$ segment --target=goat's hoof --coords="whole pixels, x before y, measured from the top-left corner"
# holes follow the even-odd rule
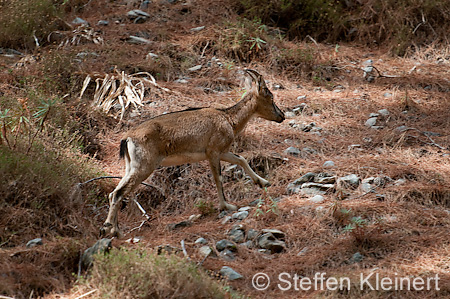
[[[262,179],[259,179],[256,183],[262,188],[270,186],[271,184],[270,182],[266,180],[261,178]]]
[[[221,207],[221,210],[223,210],[236,211],[237,209],[237,207],[236,206],[231,204],[225,203],[225,206]]]

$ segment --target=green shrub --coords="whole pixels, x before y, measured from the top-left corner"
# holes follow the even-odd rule
[[[98,296],[104,298],[226,298],[226,293],[223,286],[210,278],[207,274],[201,271],[193,264],[175,255],[161,255],[142,249],[125,250],[112,249],[110,253],[106,255],[98,255],[95,260],[91,275],[85,281],[80,283],[98,289]]]

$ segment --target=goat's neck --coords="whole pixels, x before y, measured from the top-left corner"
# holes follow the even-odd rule
[[[225,113],[229,116],[229,120],[232,126],[235,135],[239,134],[245,127],[248,122],[252,117],[255,113],[257,108],[257,103],[254,95],[250,93],[245,95],[240,101],[233,106],[224,110]]]

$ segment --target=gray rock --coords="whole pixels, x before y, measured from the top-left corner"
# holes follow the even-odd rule
[[[300,156],[301,152],[300,149],[290,146],[292,147],[288,147],[284,152],[284,153],[294,156]]]
[[[365,123],[365,126],[370,127],[371,127],[375,126],[377,121],[377,117],[373,117],[369,118]]]
[[[102,26],[108,26],[109,25],[109,21],[103,20],[99,20],[97,24],[97,25]]]
[[[305,183],[314,181],[315,179],[318,174],[317,174],[313,172],[309,172],[305,174],[298,179],[293,182],[296,185],[301,185]]]
[[[376,113],[370,113],[369,116],[369,118],[376,117],[380,116],[380,114]]]
[[[205,238],[202,237],[198,238],[195,242],[195,244],[201,244],[203,245],[208,243],[208,242]]]
[[[248,217],[249,213],[248,211],[241,211],[243,212],[238,212],[233,214],[231,218],[234,220],[242,220]]]
[[[201,246],[203,247],[199,248],[199,253],[204,257],[208,256],[212,254],[213,254],[213,250],[208,246]]]
[[[235,280],[243,278],[243,276],[231,268],[227,266],[223,266],[219,272],[221,275],[225,277],[229,280]]]
[[[72,24],[77,25],[89,25],[89,23],[85,20],[81,18],[77,17],[72,21]]]
[[[351,263],[357,263],[361,262],[364,258],[365,257],[358,252],[356,252],[349,261]]]
[[[305,95],[301,95],[303,96],[298,96],[296,99],[300,101],[300,100],[304,100],[308,97]]]
[[[253,248],[253,242],[249,240],[250,241],[247,241],[241,244],[242,246],[246,246],[244,247],[251,249],[249,248]]]
[[[182,78],[180,79],[175,80],[176,83],[187,84],[188,82],[188,80]]]
[[[253,240],[258,236],[259,232],[257,230],[253,229],[249,229],[247,233],[247,239],[249,240]]]
[[[27,242],[26,246],[27,248],[31,248],[36,246],[39,245],[43,245],[43,242],[41,238],[36,238],[34,239],[33,239]]]
[[[140,16],[138,17],[135,19],[134,18],[134,23],[137,24],[142,24],[146,22],[147,20],[147,18],[145,17]]]
[[[135,44],[150,44],[153,42],[149,40],[141,37],[135,36],[129,36],[127,40],[128,43]]]
[[[216,248],[218,251],[222,251],[226,249],[228,249],[232,251],[236,251],[237,249],[236,245],[232,242],[226,239],[222,239],[216,243]]]
[[[228,235],[231,241],[236,242],[234,243],[239,243],[243,242],[245,238],[245,234],[243,229],[242,226],[238,225],[236,226],[235,226],[229,231]]]
[[[206,26],[198,26],[200,27],[191,28],[190,31],[194,32],[198,32],[206,28],[204,27]]]
[[[171,230],[174,230],[179,228],[186,227],[190,226],[192,224],[191,221],[180,221],[182,222],[168,224],[168,228]]]
[[[231,220],[231,216],[228,215],[226,216],[222,219],[221,224],[225,224]]]
[[[242,207],[238,209],[238,212],[247,211],[251,210],[251,207],[247,206],[246,207]]]
[[[334,184],[336,181],[336,177],[334,176],[332,176],[326,173],[320,173],[314,178],[313,182],[323,184]]]
[[[219,254],[220,257],[227,261],[231,261],[235,260],[235,256],[233,252],[228,249],[224,249],[226,250],[221,251]]]
[[[323,165],[324,168],[331,168],[335,167],[335,163],[332,161],[325,161]]]
[[[301,193],[307,195],[323,195],[330,191],[334,190],[334,184],[328,184],[308,183],[304,183],[301,188]]]
[[[308,202],[316,203],[320,203],[324,202],[325,199],[324,198],[322,195],[316,195],[308,199],[310,201]]]
[[[275,229],[263,229],[262,232],[263,234],[267,233],[271,233],[276,239],[279,239],[284,240],[285,238],[285,233],[279,230]]]
[[[392,97],[392,93],[388,92],[387,92],[382,95],[387,98],[388,98]]]
[[[295,184],[295,182],[293,183],[289,183],[287,187],[287,192],[289,195],[293,194],[297,194],[301,192],[301,185],[299,185]]]
[[[200,70],[202,67],[202,65],[198,65],[194,66],[188,69],[188,71],[192,72]]]
[[[369,59],[365,61],[361,64],[364,66],[372,66],[373,64],[373,60],[371,59]]]
[[[269,233],[265,233],[258,238],[258,245],[260,248],[269,250],[272,253],[278,253],[284,250],[285,250],[286,246],[285,242],[277,239],[272,233],[268,232]]]
[[[339,182],[345,186],[356,187],[359,185],[360,179],[358,176],[354,174],[350,174],[350,175],[345,176],[338,179]]]
[[[379,114],[383,116],[385,116],[385,117],[390,115],[390,112],[386,109],[382,109],[378,111]]]
[[[366,182],[362,182],[360,186],[361,191],[364,192],[370,192],[374,190],[375,190],[375,186],[374,186],[371,184]]]
[[[293,112],[291,111],[287,111],[285,112],[285,116],[288,120],[289,118],[293,118],[297,115]]]
[[[150,16],[149,14],[141,10],[137,9],[127,12],[127,17],[131,19],[135,19],[139,17],[149,18]]]
[[[315,149],[307,147],[305,147],[304,146],[303,151],[309,154],[317,154],[317,151]]]
[[[94,258],[93,256],[96,254],[108,252],[111,248],[112,247],[111,242],[113,240],[106,238],[102,238],[104,239],[99,240],[91,247],[85,250],[81,257],[81,268],[85,270],[89,268],[92,265]]]

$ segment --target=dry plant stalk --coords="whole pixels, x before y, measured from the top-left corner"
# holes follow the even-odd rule
[[[166,92],[171,92],[170,90],[157,84],[155,78],[150,73],[142,72],[130,75],[124,73],[124,71],[120,72],[116,69],[116,74],[106,74],[102,77],[95,79],[96,85],[93,102],[97,106],[101,108],[107,114],[115,104],[119,104],[121,108],[120,116],[120,120],[122,120],[126,109],[132,104],[133,104],[136,109],[139,106],[144,106],[143,103],[144,96],[146,89],[146,84],[156,87]],[[88,74],[83,83],[79,98],[81,98],[92,79],[92,76]]]
[[[83,24],[78,27],[74,30],[72,32],[71,37],[68,37],[63,40],[59,45],[60,48],[65,47],[69,45],[78,45],[81,43],[87,42],[91,42],[95,44],[103,44],[104,40],[100,35],[100,33],[95,31],[93,28],[87,25]]]

